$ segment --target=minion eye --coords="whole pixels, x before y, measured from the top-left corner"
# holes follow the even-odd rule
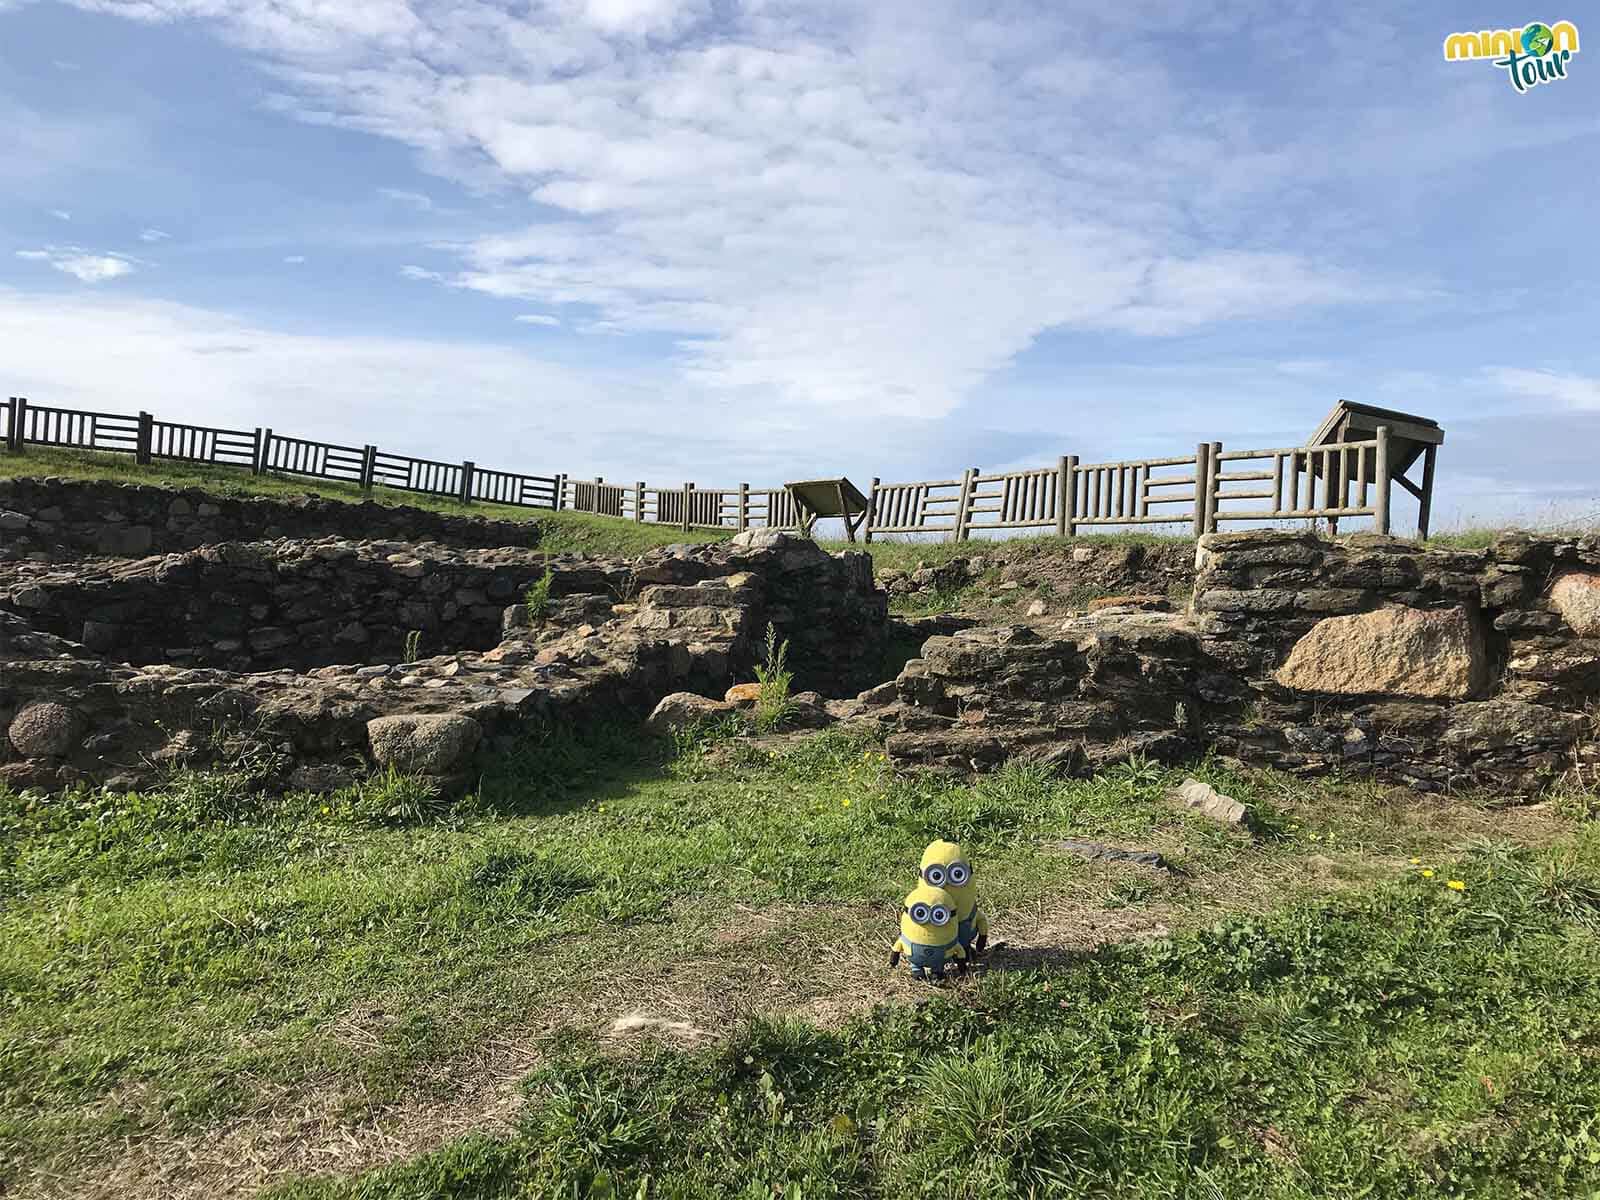
[[[932,908],[930,917],[931,923],[937,926],[942,926],[948,923],[950,918],[950,913],[943,905],[937,905]]]
[[[971,877],[970,867],[964,863],[958,862],[950,865],[948,869],[948,879],[951,884],[958,887],[965,885]]]
[[[924,924],[928,922],[930,914],[929,908],[926,904],[918,903],[911,908],[910,913],[913,921],[918,924]]]
[[[935,864],[926,868],[923,877],[928,884],[935,887],[942,886],[946,878],[945,867]]]

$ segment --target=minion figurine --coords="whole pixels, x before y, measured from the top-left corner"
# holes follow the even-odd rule
[[[957,904],[958,940],[969,956],[981,954],[985,951],[988,939],[988,924],[986,916],[980,911],[976,886],[971,865],[965,857],[959,844],[941,840],[931,843],[924,852],[919,871],[922,882],[929,887],[944,889]]]
[[[902,953],[909,955],[911,975],[915,978],[940,980],[944,978],[947,964],[954,962],[964,967],[967,954],[957,935],[956,902],[950,894],[942,889],[923,884],[914,889],[906,898],[900,918],[900,934],[892,947],[890,966],[898,966]]]

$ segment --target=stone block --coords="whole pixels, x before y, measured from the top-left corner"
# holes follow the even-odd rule
[[[80,722],[76,712],[64,705],[51,702],[41,702],[27,705],[12,719],[8,731],[8,738],[17,752],[26,758],[63,758],[76,747],[79,738]]]
[[[1248,810],[1242,803],[1193,778],[1186,778],[1183,783],[1169,794],[1169,799],[1185,808],[1219,823],[1234,826],[1244,825],[1248,818]]]
[[[1600,572],[1572,571],[1560,575],[1550,589],[1550,602],[1571,628],[1583,638],[1600,638]]]
[[[1281,685],[1296,691],[1338,695],[1385,695],[1409,697],[1466,699],[1483,686],[1487,665],[1481,632],[1473,616],[1465,607],[1428,611],[1390,606],[1363,614],[1325,618],[1299,639],[1273,677]]]
[[[656,706],[646,723],[646,729],[660,737],[689,728],[700,721],[715,719],[737,711],[734,705],[686,692],[677,692],[664,697]]]
[[[448,774],[473,752],[482,736],[482,727],[471,718],[455,714],[407,714],[377,717],[366,723],[367,737],[374,759],[381,766],[433,775]]]

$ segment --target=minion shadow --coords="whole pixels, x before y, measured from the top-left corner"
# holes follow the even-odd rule
[[[1059,945],[1017,945],[1003,940],[991,943],[984,954],[969,965],[968,975],[980,976],[991,971],[1062,971],[1079,965],[1094,957],[1099,952],[1100,947],[1071,947]]]

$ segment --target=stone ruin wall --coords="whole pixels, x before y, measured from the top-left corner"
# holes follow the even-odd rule
[[[808,719],[858,722],[881,733],[898,766],[984,771],[1019,753],[1083,773],[1139,754],[1171,762],[1213,752],[1294,772],[1370,774],[1430,790],[1480,786],[1527,792],[1567,775],[1591,780],[1600,768],[1600,540],[1510,536],[1481,551],[1432,550],[1366,534],[1335,541],[1280,531],[1208,535],[1195,547],[1079,547],[1005,566],[1006,579],[1141,592],[1194,590],[1187,605],[1149,597],[1000,628],[940,629],[890,681],[888,600],[864,554],[831,555],[794,536],[758,530],[727,543],[666,548],[632,560],[550,559],[529,547],[465,548],[401,529],[402,539],[353,540],[314,526],[317,506],[292,505],[305,537],[230,541],[241,517],[173,513],[174,492],[54,482],[16,485],[0,513],[0,782],[52,790],[81,782],[147,787],[177,767],[270,761],[269,787],[330,788],[390,764],[463,786],[486,751],[510,749],[531,725],[640,719],[672,692],[718,699],[729,684],[749,680],[768,621],[787,639]],[[58,515],[104,509],[128,516],[161,510],[201,547],[115,562],[75,544]],[[534,620],[520,600],[548,564],[554,578],[549,615]],[[423,630],[423,661],[400,663],[408,630]],[[496,537],[490,522],[458,521],[465,543]],[[20,513],[14,506],[30,486],[52,504]]]
[[[1295,772],[1376,775],[1427,790],[1478,786],[1529,792],[1568,774],[1592,782],[1600,770],[1600,538],[1564,539],[1513,534],[1480,551],[1429,550],[1404,541],[1363,534],[1332,542],[1307,534],[1266,531],[1207,535],[1197,544],[1194,594],[1188,612],[1168,613],[1111,605],[1044,630],[1027,626],[970,630],[931,639],[880,700],[889,753],[898,763],[954,770],[984,769],[1022,752],[1083,770],[1142,754],[1172,762],[1210,751]]]
[[[285,500],[256,497],[228,497],[197,490],[44,477],[0,478],[0,562],[31,558],[43,562],[65,555],[100,555],[125,558],[190,550],[222,542],[334,536],[349,539],[436,541],[463,548],[534,547],[538,545],[538,523],[455,516],[407,506],[339,502],[310,496]]]

